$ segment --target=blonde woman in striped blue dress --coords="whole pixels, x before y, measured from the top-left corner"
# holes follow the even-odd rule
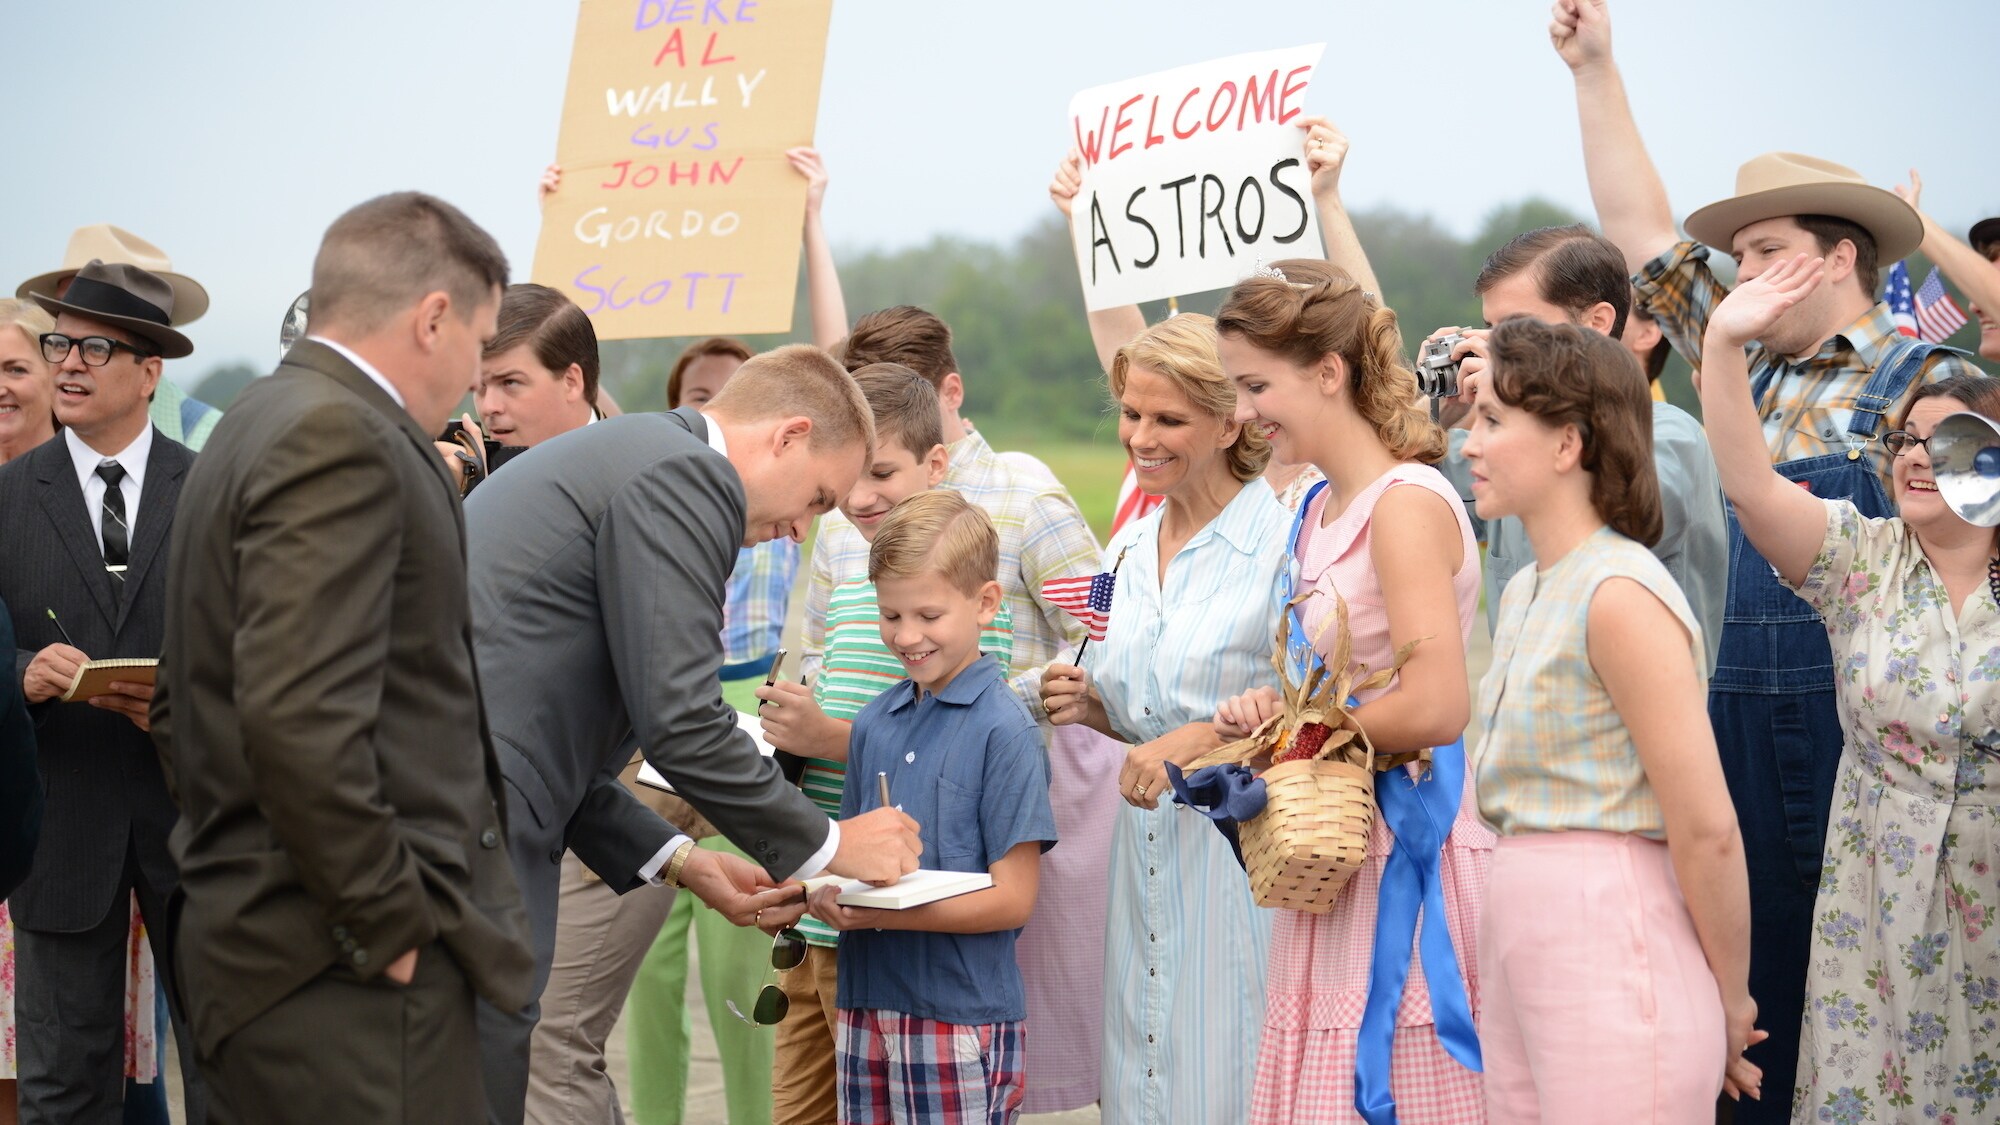
[[[1090,644],[1084,666],[1052,664],[1043,680],[1044,702],[1057,725],[1083,723],[1131,745],[1117,783],[1124,801],[1112,840],[1105,964],[1104,1120],[1132,1124],[1241,1121],[1246,1117],[1262,1017],[1270,913],[1256,908],[1227,840],[1198,813],[1172,804],[1163,762],[1185,764],[1219,744],[1209,720],[1225,696],[1247,684],[1273,684],[1274,591],[1284,560],[1288,514],[1261,476],[1270,448],[1233,420],[1236,396],[1217,359],[1213,320],[1182,314],[1146,330],[1118,351],[1109,375],[1120,412],[1119,432],[1146,492],[1166,498],[1164,506],[1123,528],[1106,550],[1105,568],[1120,567],[1105,641]]]

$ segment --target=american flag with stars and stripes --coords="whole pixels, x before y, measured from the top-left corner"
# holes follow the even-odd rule
[[[1921,331],[1921,338],[1930,342],[1942,342],[1967,323],[1967,317],[1945,290],[1938,267],[1933,267],[1926,280],[1916,293],[1916,315]]]
[[[1889,307],[1893,321],[1899,334],[1913,338],[1919,335],[1919,327],[1916,317],[1914,296],[1906,265],[1903,261],[1899,261],[1890,267],[1885,281],[1882,299]]]
[[[1104,641],[1116,580],[1116,573],[1099,573],[1093,576],[1053,579],[1044,584],[1041,592],[1044,600],[1063,609],[1085,625],[1090,640]]]

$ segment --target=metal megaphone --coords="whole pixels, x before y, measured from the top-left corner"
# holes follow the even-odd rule
[[[1941,496],[1953,511],[1972,525],[1983,527],[2000,526],[2000,425],[1979,414],[1960,411],[1944,418],[1933,431],[1928,446],[1934,478]]]

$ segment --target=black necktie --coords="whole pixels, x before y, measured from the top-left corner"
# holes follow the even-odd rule
[[[101,525],[103,550],[106,567],[122,588],[129,552],[128,524],[124,499],[120,485],[127,471],[114,461],[107,461],[97,467],[96,474],[107,484],[102,506]]]

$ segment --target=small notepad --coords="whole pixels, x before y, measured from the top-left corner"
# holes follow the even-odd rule
[[[905,875],[895,884],[885,887],[876,887],[860,881],[844,881],[836,901],[841,905],[893,910],[907,909],[989,888],[993,885],[991,876],[983,872],[964,872],[921,869]]]
[[[755,715],[738,710],[736,717],[738,727],[750,735],[762,756],[771,757],[776,749],[763,738],[761,720]],[[672,785],[647,761],[642,760],[637,780],[641,783],[658,790],[671,793],[675,791]]]
[[[110,684],[114,681],[152,686],[155,682],[158,659],[106,659],[89,661],[79,668],[69,688],[61,698],[62,702],[85,701],[103,695],[111,694]]]

